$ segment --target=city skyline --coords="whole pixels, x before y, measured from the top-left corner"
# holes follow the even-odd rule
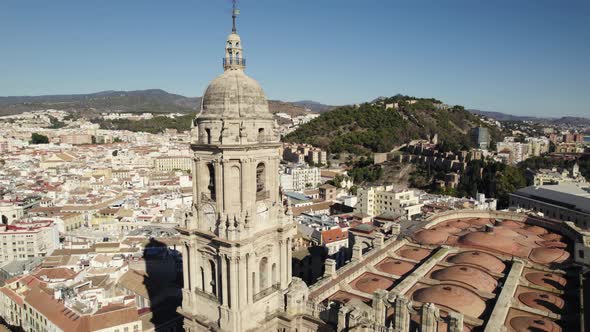
[[[238,21],[238,29],[245,40],[249,69],[265,88],[268,98],[290,101],[308,99],[335,105],[364,102],[381,95],[405,94],[440,99],[450,104],[461,104],[469,108],[523,115],[553,116],[560,115],[587,116],[588,112],[583,97],[590,83],[588,78],[590,49],[579,40],[585,40],[590,30],[584,21],[590,6],[582,1],[570,1],[568,6],[547,2],[522,1],[516,4],[505,1],[493,4],[455,1],[444,4],[422,1],[418,3],[373,1],[366,3],[347,1],[314,4],[310,1],[296,2],[242,1],[238,4],[247,15]],[[231,31],[230,1],[206,2],[180,1],[173,5],[131,1],[123,4],[103,3],[101,7],[67,1],[49,4],[33,1],[5,4],[1,14],[0,36],[8,47],[0,71],[5,73],[0,81],[0,96],[90,93],[105,90],[134,90],[157,88],[187,96],[200,96],[212,77],[221,72],[221,53],[216,45]]]

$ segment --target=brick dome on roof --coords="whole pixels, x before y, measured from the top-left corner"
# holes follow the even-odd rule
[[[414,292],[412,296],[413,300],[425,303],[433,303],[450,309],[469,316],[477,318],[482,315],[486,308],[485,302],[475,293],[465,288],[459,286],[442,284],[420,289]]]
[[[433,230],[446,232],[448,234],[455,234],[460,232],[463,230],[460,228],[458,228],[448,224],[444,225],[441,225],[431,228]]]
[[[472,218],[474,219],[463,220],[466,222],[473,225],[482,226],[489,224],[494,224],[490,219],[486,218]]]
[[[516,232],[512,229],[508,227],[501,226],[499,227],[495,227],[493,232],[498,235],[510,237],[517,238],[523,237],[523,235]]]
[[[492,232],[473,232],[463,236],[459,239],[459,243],[466,245],[489,248],[505,253],[515,255],[520,251],[520,247],[515,243],[513,238],[499,235]]]
[[[522,303],[530,307],[559,314],[563,308],[565,303],[564,300],[552,294],[547,293],[535,292],[527,292],[519,295],[518,298]]]
[[[563,236],[560,235],[555,233],[550,233],[542,235],[540,237],[545,240],[552,241],[561,241],[563,240]]]
[[[519,316],[511,319],[509,325],[517,332],[557,332],[562,331],[561,327],[554,322],[548,319],[543,317],[523,316]]]
[[[413,248],[409,249],[404,249],[399,251],[398,254],[399,256],[417,261],[420,261],[425,258],[429,256],[431,251],[426,249],[420,248]]]
[[[542,264],[557,263],[561,263],[568,259],[570,255],[567,251],[557,248],[534,248],[529,256],[531,260],[537,263]]]
[[[549,288],[558,290],[562,290],[565,286],[567,282],[566,279],[557,274],[552,273],[536,272],[532,272],[525,275],[525,278],[530,282],[536,285]]]
[[[530,233],[537,235],[543,235],[548,233],[548,231],[544,228],[537,226],[526,226],[524,229]]]
[[[373,294],[375,290],[381,289],[386,290],[390,288],[394,283],[394,281],[390,279],[371,273],[365,273],[351,283],[351,286],[356,289],[369,294]]]
[[[512,220],[503,220],[499,223],[496,224],[499,226],[511,228],[520,228],[524,226],[523,224]]]
[[[448,237],[448,233],[439,230],[429,229],[425,229],[416,233],[413,237],[418,243],[425,244],[440,244],[446,241]]]
[[[467,228],[473,226],[468,223],[464,222],[460,220],[453,220],[448,222],[447,221],[447,225],[449,225],[453,227],[462,229]]]
[[[466,266],[457,265],[435,271],[431,274],[431,278],[442,281],[452,281],[461,283],[478,290],[491,293],[495,290],[498,284],[494,278],[485,272],[477,268]]]
[[[415,266],[415,264],[400,260],[391,258],[388,257],[375,266],[379,270],[388,273],[401,276],[411,271]]]
[[[482,252],[478,251],[468,251],[457,254],[451,257],[448,261],[455,264],[469,264],[484,268],[491,272],[500,273],[505,270],[506,266],[501,260],[494,256],[487,253]]]

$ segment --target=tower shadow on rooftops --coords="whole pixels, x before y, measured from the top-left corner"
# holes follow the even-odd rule
[[[182,302],[182,258],[174,246],[171,247],[164,242],[150,237],[149,241],[145,246],[143,253],[143,260],[145,264],[145,274],[143,280],[143,286],[148,298],[145,303],[139,303],[138,306],[142,317],[143,331],[170,332],[183,331],[182,324],[182,318],[177,314],[176,309]]]

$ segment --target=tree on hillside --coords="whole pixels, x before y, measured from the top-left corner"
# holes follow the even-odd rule
[[[34,133],[31,135],[31,139],[30,144],[48,144],[49,142],[49,140],[47,136],[36,133]]]

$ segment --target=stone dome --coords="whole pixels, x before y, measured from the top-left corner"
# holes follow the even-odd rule
[[[477,318],[482,315],[486,308],[485,302],[477,295],[473,292],[463,287],[451,285],[437,285],[420,289],[414,292],[413,296],[413,300],[425,303],[433,303],[437,305],[443,306],[457,312]]]
[[[203,95],[201,112],[197,117],[201,119],[242,119],[246,118],[265,119],[273,119],[272,115],[269,110],[268,102],[264,93],[258,82],[248,76],[241,70],[227,70],[211,82]]]
[[[520,332],[528,332],[532,331],[541,332],[557,332],[562,331],[561,327],[554,322],[548,319],[543,317],[523,316],[519,316],[511,319],[509,324],[515,331]]]
[[[562,290],[565,286],[567,282],[565,278],[564,278],[559,275],[551,273],[536,272],[532,272],[525,275],[525,278],[530,282],[538,286],[544,287],[557,290]]]
[[[377,269],[384,272],[400,276],[404,275],[412,270],[415,266],[415,264],[400,260],[391,258],[388,257],[378,264],[376,266]]]
[[[477,268],[466,266],[456,265],[450,267],[434,271],[431,275],[431,278],[442,281],[452,281],[461,283],[478,290],[491,293],[495,290],[498,284],[496,280],[493,277]]]
[[[468,264],[477,266],[485,269],[491,272],[500,273],[505,270],[506,266],[501,260],[494,256],[487,253],[476,251],[469,251],[467,252],[463,252],[455,255],[450,258],[449,262],[456,264]]]
[[[530,307],[559,314],[563,308],[565,303],[564,300],[552,294],[547,293],[533,292],[527,292],[519,295],[518,298],[522,303]]]

